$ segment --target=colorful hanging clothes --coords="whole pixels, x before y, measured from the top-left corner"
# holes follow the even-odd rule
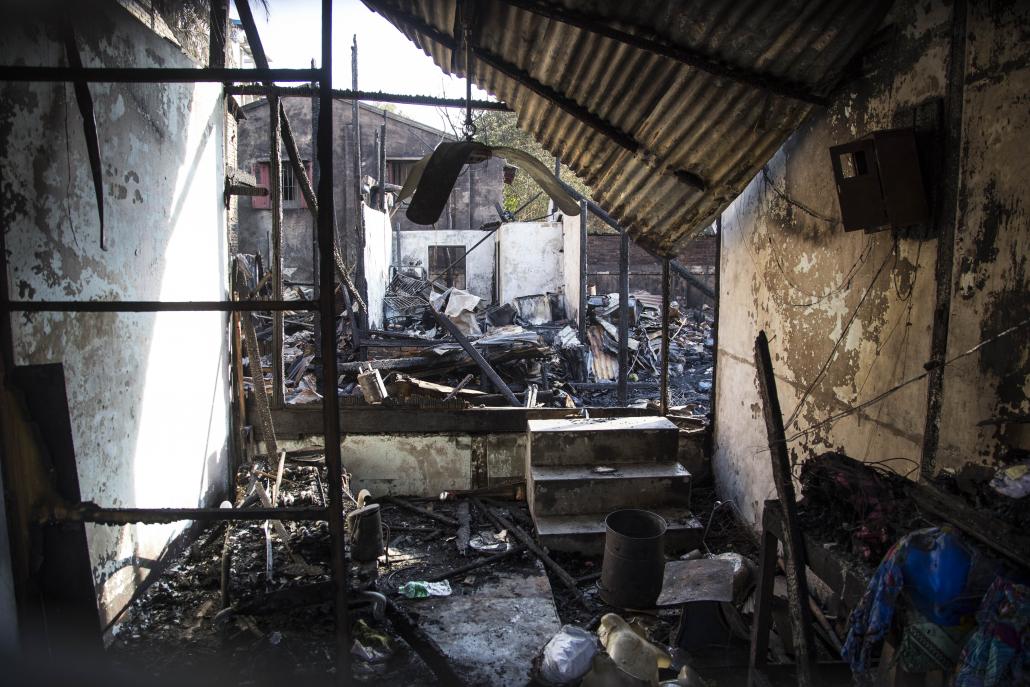
[[[859,676],[866,673],[870,667],[872,659],[890,628],[898,598],[903,586],[903,574],[902,569],[903,555],[908,539],[907,535],[893,545],[884,557],[869,583],[861,601],[852,612],[849,621],[849,631],[841,653],[848,662],[854,675]]]
[[[1030,587],[1002,577],[997,577],[984,596],[977,614],[978,627],[969,638],[964,647],[953,687],[1000,687],[1010,685],[1030,685]]]

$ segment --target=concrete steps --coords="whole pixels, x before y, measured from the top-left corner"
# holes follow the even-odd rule
[[[608,468],[598,468],[587,466],[531,466],[531,488],[528,492],[531,511],[556,515],[571,515],[594,512],[601,503],[609,512],[625,508],[637,508],[644,502],[652,507],[669,506],[689,507],[691,475],[681,464],[673,462],[620,463]]]
[[[595,555],[603,553],[605,535],[604,514],[568,515],[550,515],[534,516],[538,537],[549,550]],[[666,553],[686,552],[699,547],[703,533],[703,524],[686,509],[647,508],[665,518],[669,525],[666,535]]]
[[[623,463],[652,462],[675,459],[678,451],[678,427],[667,419],[659,417],[628,417],[624,418],[591,419],[531,420],[529,424],[529,453],[528,464],[533,466],[562,465],[609,465]]]
[[[604,520],[608,513],[625,508],[639,508],[657,512],[670,523],[665,545],[670,552],[695,548],[700,542],[702,524],[689,513],[691,474],[677,461],[679,436],[677,425],[660,416],[595,419],[535,420],[529,421],[526,464],[528,501],[541,543],[554,550],[595,554],[603,550],[605,529]]]

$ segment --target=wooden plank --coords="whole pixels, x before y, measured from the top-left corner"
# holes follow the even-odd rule
[[[757,587],[754,594],[755,603],[751,634],[748,682],[749,687],[753,687],[764,683],[759,677],[766,666],[771,624],[771,610],[777,563],[778,543],[777,537],[768,529],[768,506],[763,519],[763,531],[761,544]]]
[[[755,360],[771,457],[773,477],[784,520],[784,541],[788,598],[792,630],[796,654],[798,684],[802,687],[807,687],[815,684],[813,662],[815,654],[808,597],[807,580],[805,574],[806,558],[798,520],[793,482],[782,418],[766,333],[761,331],[755,341]]]
[[[262,438],[266,444],[265,449],[268,456],[278,456],[278,449],[274,427],[264,383],[263,371],[254,323],[252,315],[243,315],[242,319],[244,328],[244,338],[246,343],[249,368]]]
[[[948,497],[935,489],[923,484],[914,484],[910,493],[919,507],[953,524],[967,534],[976,539],[996,552],[1030,569],[1030,537],[1016,532],[1013,528],[983,512],[977,511],[961,503],[954,497]]]
[[[818,578],[828,585],[843,601],[848,608],[852,609],[859,603],[868,584],[868,578],[843,562],[837,555],[802,534],[806,555],[806,564]],[[781,515],[782,511],[776,501],[767,501],[764,519],[764,527],[781,541],[784,536]]]

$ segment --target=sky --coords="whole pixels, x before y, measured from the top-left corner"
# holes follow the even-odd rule
[[[371,11],[359,0],[335,0],[333,4],[333,88],[351,88],[351,44],[353,36],[357,34],[360,90],[465,98],[465,80],[445,75],[429,58],[382,16]],[[317,0],[268,0],[267,14],[258,0],[250,0],[265,51],[273,68],[309,68],[313,57],[317,67],[320,61],[321,2]],[[396,105],[398,113],[438,128],[449,129],[437,108],[402,105]],[[489,94],[474,87],[473,99],[489,99]],[[460,111],[453,111],[453,121],[459,121]],[[231,17],[238,17],[234,6]]]

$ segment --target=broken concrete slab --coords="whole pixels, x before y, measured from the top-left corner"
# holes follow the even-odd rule
[[[561,627],[548,579],[541,565],[536,561],[532,566],[500,577],[494,576],[475,583],[473,589],[465,594],[404,603],[405,607],[418,614],[420,627],[437,642],[457,670],[465,676],[467,684],[486,685],[523,685],[529,682],[529,670],[532,660],[546,643]]]

